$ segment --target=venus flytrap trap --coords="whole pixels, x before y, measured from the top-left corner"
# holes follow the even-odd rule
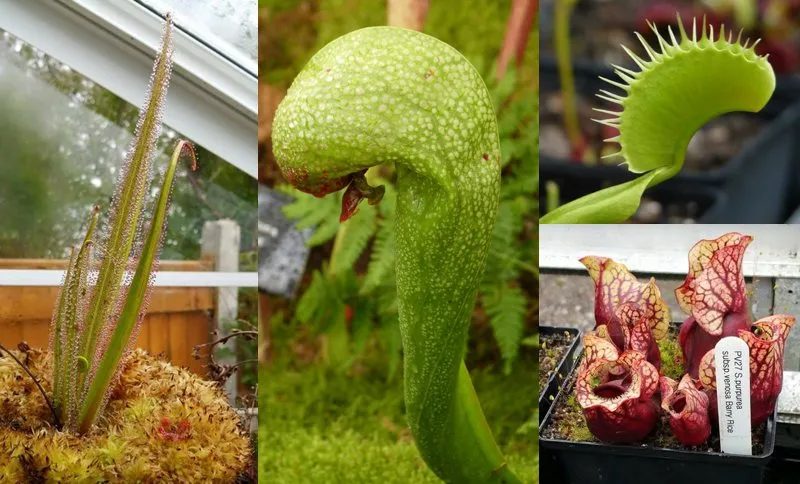
[[[607,156],[623,160],[630,171],[640,175],[634,180],[598,191],[561,206],[541,218],[541,223],[617,223],[625,221],[635,213],[645,190],[673,177],[681,170],[688,144],[695,132],[709,121],[723,114],[736,111],[757,112],[764,107],[775,89],[775,75],[767,59],[756,54],[754,48],[758,42],[742,41],[741,31],[734,40],[733,32],[721,28],[716,34],[712,26],[693,20],[689,34],[679,17],[677,35],[670,26],[668,40],[661,35],[654,24],[650,24],[659,44],[652,47],[637,33],[646,53],[647,60],[622,46],[640,69],[636,71],[623,67],[614,66],[621,81],[603,79],[622,93],[601,90],[597,97],[620,107],[619,111],[595,109],[609,118],[594,120],[619,131],[619,135],[605,141],[619,143],[620,151]]]
[[[521,482],[508,468],[487,425],[463,360],[470,317],[489,248],[500,192],[500,156],[498,130],[491,97],[478,73],[457,50],[425,34],[389,27],[361,29],[331,42],[314,56],[296,78],[276,114],[273,126],[273,150],[284,177],[301,190],[321,197],[347,187],[342,206],[342,220],[352,215],[363,197],[376,204],[384,194],[380,187],[370,187],[363,174],[369,167],[395,161],[398,173],[395,234],[398,305],[402,343],[405,356],[405,399],[409,424],[422,458],[438,477],[448,482]]]

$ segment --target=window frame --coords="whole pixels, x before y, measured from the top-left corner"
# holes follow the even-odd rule
[[[32,1],[0,0],[0,28],[51,56],[135,106],[141,105],[161,36],[164,18],[136,0],[72,0]],[[174,31],[175,49],[173,71],[163,122],[249,175],[256,184],[258,175],[257,116],[257,63],[247,58],[217,51],[180,27],[178,17]],[[258,272],[180,272],[164,271],[157,274],[154,285],[173,287],[229,287],[258,288]],[[0,286],[61,286],[64,270],[5,269],[0,271]]]
[[[135,0],[57,0],[42,2],[0,0],[0,29],[5,30],[62,62],[135,106],[141,105],[159,43],[164,19]],[[242,66],[246,59],[240,58],[234,62],[176,25],[174,40],[175,49],[173,74],[163,122],[256,179],[258,171],[257,121],[257,66]]]

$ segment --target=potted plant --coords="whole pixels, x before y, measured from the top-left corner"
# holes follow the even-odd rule
[[[676,31],[660,29],[650,23],[658,47],[652,47],[638,32],[647,60],[624,48],[639,71],[615,65],[614,70],[595,67],[577,67],[574,78],[568,57],[560,56],[562,102],[551,102],[546,93],[560,87],[553,68],[542,64],[542,143],[544,153],[552,146],[559,145],[558,126],[563,112],[571,148],[573,162],[550,156],[541,156],[541,176],[543,180],[564,180],[564,187],[589,185],[598,180],[604,185],[633,185],[636,174],[648,172],[657,179],[646,182],[639,176],[636,192],[641,193],[659,183],[676,192],[688,189],[699,194],[682,197],[695,204],[721,190],[724,196],[714,211],[699,216],[700,221],[709,223],[738,222],[783,223],[796,202],[796,171],[792,164],[795,148],[791,135],[800,125],[800,105],[785,109],[788,98],[778,95],[769,103],[776,85],[772,66],[739,36],[736,41],[722,29],[716,36],[712,25],[695,23],[690,38],[679,18]],[[597,92],[603,103],[596,111],[610,115],[610,119],[600,120],[601,126],[585,132],[578,127],[581,115],[590,116],[586,110],[579,110],[575,100],[580,93]],[[696,70],[698,65],[719,60],[720,69],[713,69],[713,79]],[[717,87],[742,81],[735,90],[741,94],[736,102]],[[721,114],[735,111],[761,112],[757,115],[736,114],[715,119]],[[611,82],[613,92],[599,87],[599,80]],[[677,103],[687,107],[676,112],[665,107]],[[656,177],[651,170],[661,167],[664,178]],[[622,82],[608,80],[611,72],[617,73]],[[695,137],[695,132],[712,120],[711,124]],[[612,166],[620,163],[628,165],[628,171]],[[612,142],[620,143],[620,151],[612,149]],[[694,58],[701,62],[685,62]]]
[[[82,244],[74,248],[52,320],[50,349],[43,351],[20,344],[18,352],[0,348],[0,475],[14,482],[62,481],[79,482],[234,482],[251,460],[248,433],[240,428],[240,420],[218,386],[130,346],[146,310],[166,223],[169,193],[179,160],[187,158],[195,165],[193,149],[186,141],[179,142],[171,158],[147,228],[144,219],[146,201],[150,193],[149,181],[171,69],[172,43],[172,17],[167,15],[160,50],[156,59],[144,107],[116,189],[111,216],[106,223],[99,222],[100,208],[93,209]]]
[[[782,386],[784,344],[796,317],[776,314],[754,322],[749,314],[742,266],[743,254],[753,237],[731,232],[716,239],[699,241],[689,252],[689,272],[683,284],[674,291],[680,307],[690,315],[678,328],[670,326],[670,315],[653,278],[647,284],[637,281],[624,265],[607,258],[590,256],[581,259],[595,283],[595,330],[584,336],[584,357],[543,422],[540,446],[554,456],[542,466],[560,472],[565,482],[602,482],[627,483],[639,482],[646,469],[661,469],[659,473],[648,472],[648,480],[658,483],[679,480],[694,482],[707,478],[743,482],[761,482],[775,442],[775,405]],[[714,351],[715,345],[725,336],[737,336],[749,347],[751,418],[753,433],[752,456],[720,453]]]

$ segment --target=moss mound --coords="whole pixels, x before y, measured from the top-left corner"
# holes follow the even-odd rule
[[[153,357],[141,350],[134,350],[123,364],[120,378],[113,387],[105,413],[85,437],[59,431],[52,426],[52,416],[44,400],[29,377],[8,356],[0,358],[0,474],[6,482],[197,482],[231,483],[246,469],[250,455],[249,435],[240,428],[240,420],[219,388],[189,372]],[[52,361],[44,352],[33,350],[18,356],[39,379],[46,392],[50,393]]]

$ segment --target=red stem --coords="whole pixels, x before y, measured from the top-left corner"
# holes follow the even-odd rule
[[[533,28],[534,20],[538,11],[538,0],[514,0],[512,7],[511,13],[508,20],[505,38],[498,60],[497,72],[496,74],[498,79],[502,79],[507,71],[508,65],[513,55],[517,66],[522,62],[529,37]]]

